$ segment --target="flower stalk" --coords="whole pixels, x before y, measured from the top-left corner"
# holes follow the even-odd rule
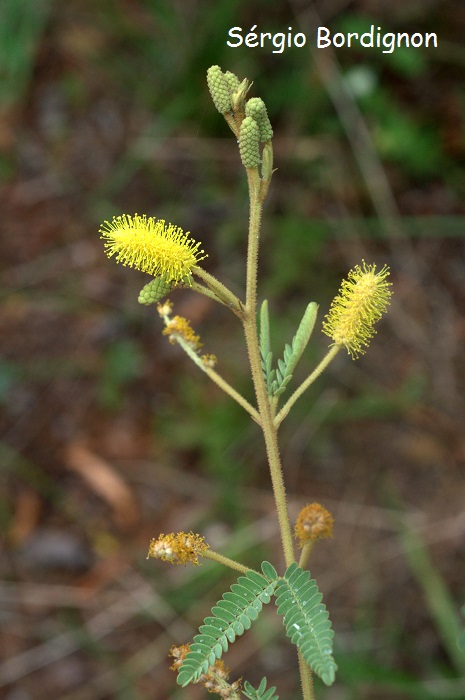
[[[239,572],[244,574],[248,572],[250,568],[236,561],[229,558],[224,555],[213,550],[209,549],[204,552],[202,556],[206,558],[226,566],[231,569]]]
[[[277,428],[288,414],[294,404],[300,397],[324,371],[336,356],[341,348],[340,346],[334,344],[317,366],[294,392],[274,418],[274,425]]]
[[[244,311],[243,305],[239,298],[235,295],[223,284],[212,275],[199,266],[193,267],[192,272],[196,275],[203,281],[210,292],[208,295],[230,308],[238,317],[242,319]],[[203,294],[207,293],[204,289]]]
[[[212,355],[200,355],[198,352],[201,346],[199,337],[194,334],[188,323],[185,319],[179,320],[179,317],[171,318],[171,311],[172,307],[169,301],[164,304],[159,304],[158,308],[159,312],[165,323],[165,329],[163,333],[169,336],[171,342],[176,342],[199,368],[208,375],[213,382],[240,405],[250,414],[254,421],[260,424],[260,416],[256,409],[235,389],[217,372],[212,368],[216,363],[216,358]]]

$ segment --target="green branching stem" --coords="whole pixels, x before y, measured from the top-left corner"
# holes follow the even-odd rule
[[[218,386],[230,396],[249,413],[255,422],[260,425],[261,423],[261,419],[257,410],[235,389],[220,375],[212,368],[205,366],[200,358],[199,359],[201,364],[197,363],[210,378]]]
[[[235,389],[220,375],[212,368],[206,365],[202,359],[197,353],[195,349],[179,334],[172,333],[176,336],[176,341],[197,366],[210,377],[210,379],[249,413],[255,422],[261,424],[260,416],[257,410]],[[170,318],[167,316],[163,316],[166,325],[168,325]]]
[[[199,266],[192,267],[193,274],[197,275],[205,284],[210,291],[213,292],[213,298],[223,303],[231,309],[239,318],[243,319],[243,305],[239,298],[234,295],[229,289],[212,275]]]
[[[283,420],[288,414],[291,408],[298,399],[321,374],[335,357],[341,348],[341,345],[333,345],[325,356],[313,371],[295,391],[281,409],[274,419],[274,424],[277,429]]]
[[[212,291],[207,287],[203,285],[196,282],[192,282],[190,287],[192,290],[204,295],[210,299],[219,303],[225,306],[229,306],[221,299]]]

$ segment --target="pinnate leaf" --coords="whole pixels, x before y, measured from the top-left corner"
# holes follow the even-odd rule
[[[287,568],[284,578],[280,578],[276,590],[276,603],[279,614],[283,615],[287,635],[299,648],[306,662],[315,674],[319,676],[327,686],[334,682],[337,666],[332,655],[332,642],[334,635],[326,608],[322,602],[322,596],[314,579],[310,579],[310,573],[294,563]]]
[[[258,617],[263,605],[269,603],[276,587],[278,575],[273,566],[267,562],[263,562],[262,567],[263,575],[251,570],[238,579],[211,610],[212,615],[206,618],[194,640],[179,670],[177,683],[183,687],[198,680],[203,673],[207,673],[209,667],[227,651],[229,644],[234,642],[236,638],[244,633]]]
[[[276,372],[276,377],[271,383],[272,392],[274,396],[278,396],[283,393],[287,385],[291,379],[295,368],[303,353],[308,343],[314,327],[316,319],[318,307],[314,301],[307,306],[291,345],[286,344],[283,355],[283,360],[278,359],[278,369]]]

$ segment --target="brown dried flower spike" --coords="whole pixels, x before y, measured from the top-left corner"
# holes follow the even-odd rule
[[[228,682],[230,671],[224,664],[223,660],[216,660],[214,664],[208,668],[207,672],[201,674],[196,683],[202,685],[211,693],[215,693],[225,700],[240,700],[241,680],[239,679],[231,684]],[[190,644],[171,647],[169,655],[175,660],[171,666],[169,670],[178,671],[190,650]]]
[[[180,316],[177,315],[168,320],[165,328],[162,333],[169,336],[170,343],[175,344],[179,336],[183,338],[190,347],[195,350],[197,350],[203,345],[200,341],[200,336],[196,335],[191,326],[188,320]]]
[[[323,538],[332,537],[333,533],[334,518],[328,510],[318,503],[312,503],[305,506],[300,512],[295,525],[295,537],[299,539],[299,546],[303,547],[306,542],[312,542]]]
[[[170,666],[170,670],[176,671],[179,669],[190,650],[190,646],[191,645],[187,644],[177,646],[175,645],[171,647],[169,654],[174,660],[173,664]]]
[[[174,564],[184,564],[191,563],[198,565],[198,556],[201,556],[210,546],[204,543],[204,538],[197,534],[180,532],[176,534],[172,533],[167,535],[161,534],[158,539],[152,539],[149,548],[147,557],[159,558],[164,561],[168,561]]]

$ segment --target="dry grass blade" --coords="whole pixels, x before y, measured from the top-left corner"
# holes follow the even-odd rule
[[[122,529],[128,529],[136,525],[139,519],[138,506],[134,494],[128,485],[110,464],[80,444],[72,443],[68,448],[66,457],[68,468],[80,475],[95,493],[105,500],[112,508],[116,523]]]

